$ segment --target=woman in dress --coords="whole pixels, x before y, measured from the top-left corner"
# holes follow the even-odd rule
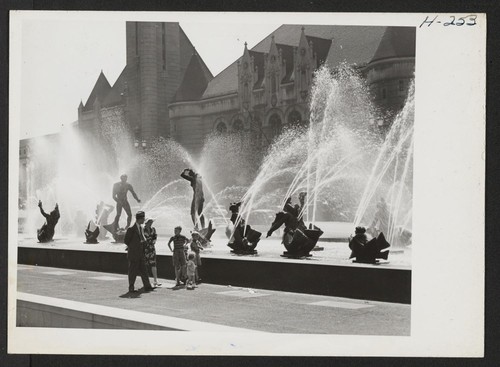
[[[156,229],[152,225],[154,219],[148,218],[144,225],[144,235],[146,239],[145,254],[146,264],[151,267],[152,274],[153,274],[154,281],[153,285],[156,287],[161,286],[161,283],[159,283],[157,278],[156,255],[155,245],[157,238]]]

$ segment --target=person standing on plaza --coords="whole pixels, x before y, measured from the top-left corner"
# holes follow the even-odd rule
[[[190,248],[191,250],[194,254],[194,262],[196,265],[196,269],[195,280],[197,284],[202,282],[201,281],[200,272],[199,268],[200,268],[202,264],[201,260],[200,251],[203,250],[203,246],[201,244],[201,239],[200,235],[197,231],[193,231],[192,233],[192,237],[190,243]]]
[[[149,218],[145,221],[144,228],[144,234],[146,239],[145,248],[145,254],[146,264],[151,267],[151,271],[154,279],[153,286],[158,287],[162,285],[159,283],[157,277],[156,254],[155,243],[156,245],[157,236],[156,229],[152,225],[155,219]]]
[[[116,210],[117,212],[113,223],[115,230],[119,227],[119,222],[121,215],[122,209],[124,209],[127,215],[127,224],[125,228],[129,228],[131,223],[132,215],[130,205],[127,198],[128,191],[130,191],[137,202],[140,203],[141,201],[138,197],[133,188],[131,184],[127,182],[128,176],[124,174],[120,176],[121,181],[114,184],[113,187],[112,197],[116,202]]]
[[[171,237],[168,243],[168,247],[173,253],[172,257],[175,274],[176,286],[181,286],[181,281],[185,281],[186,265],[185,245],[189,242],[187,238],[181,234],[182,229],[181,225],[174,228],[174,236]],[[174,245],[173,249],[171,245],[172,241]]]
[[[129,292],[137,292],[134,288],[135,282],[137,275],[140,275],[144,286],[144,291],[150,291],[154,289],[151,285],[148,277],[145,259],[144,250],[146,239],[141,225],[144,223],[145,218],[145,214],[142,210],[136,213],[136,223],[127,229],[124,239],[124,242],[127,246],[128,270]]]
[[[196,273],[197,267],[195,263],[195,255],[194,253],[190,253],[188,257],[187,266],[187,278],[188,276],[187,285],[186,289],[194,289],[196,282],[195,277],[196,279]]]

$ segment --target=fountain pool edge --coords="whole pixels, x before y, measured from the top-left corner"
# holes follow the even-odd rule
[[[211,256],[204,256],[201,276],[204,282],[223,285],[322,295],[407,304],[411,304],[411,269],[402,267],[390,267],[356,264],[324,264],[303,260],[274,261],[269,259],[247,258],[233,256],[226,258]],[[18,251],[18,263],[22,264],[121,274],[127,274],[127,262],[126,253],[103,251],[26,247],[19,246]],[[160,278],[173,279],[174,273],[171,255],[157,255],[158,274]],[[127,283],[122,286],[126,289]]]

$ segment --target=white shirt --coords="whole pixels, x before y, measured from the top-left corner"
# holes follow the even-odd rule
[[[145,242],[146,240],[144,235],[142,226],[138,223],[136,223],[137,226],[139,230],[139,235],[140,233],[141,240]]]

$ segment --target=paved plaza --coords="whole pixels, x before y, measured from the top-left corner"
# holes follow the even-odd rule
[[[370,335],[410,335],[410,306],[408,305],[304,294],[236,287],[229,285],[200,284],[194,291],[174,287],[174,281],[161,279],[162,286],[149,293],[140,292],[132,295],[127,292],[127,275],[23,265],[18,265],[17,289],[19,293],[52,298],[53,303],[71,301],[92,308],[98,306],[115,309],[120,314],[139,312],[157,316],[158,322],[169,323],[186,330],[195,330],[202,326],[233,330],[239,330],[280,333],[339,334]],[[142,286],[138,277],[136,287]],[[326,278],[317,281],[328,281]]]

